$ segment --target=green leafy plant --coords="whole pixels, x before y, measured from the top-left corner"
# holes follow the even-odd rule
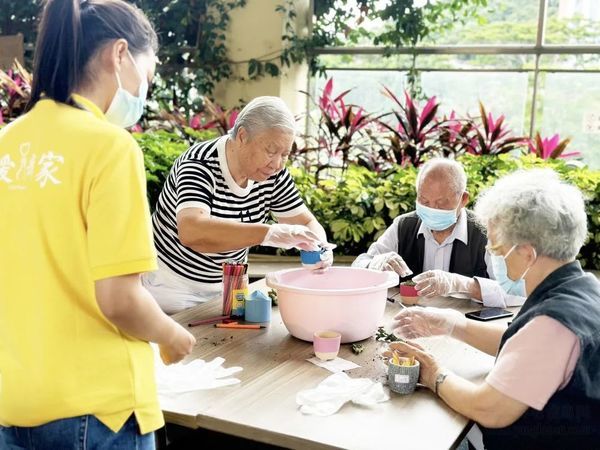
[[[364,350],[364,344],[354,343],[351,347],[352,352],[357,355],[361,354]]]
[[[143,151],[146,173],[148,198],[151,208],[155,206],[165,181],[175,160],[189,147],[191,140],[207,140],[218,136],[214,131],[206,131],[189,136],[189,140],[183,139],[177,134],[161,130],[150,133],[134,133],[133,135]]]
[[[278,306],[278,302],[277,291],[273,289],[271,289],[268,291],[268,295],[271,300],[272,304],[272,306]]]
[[[375,335],[375,337],[376,341],[385,342],[393,342],[400,341],[400,339],[392,333],[389,333],[385,331],[384,327],[379,327]]]

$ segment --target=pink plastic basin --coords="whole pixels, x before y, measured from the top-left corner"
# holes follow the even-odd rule
[[[291,335],[312,343],[315,331],[332,330],[342,334],[341,343],[347,343],[365,339],[374,334],[384,314],[388,288],[398,285],[399,280],[397,274],[350,267],[333,267],[320,275],[304,268],[285,270],[266,274],[266,284],[277,291],[279,309],[284,323]]]

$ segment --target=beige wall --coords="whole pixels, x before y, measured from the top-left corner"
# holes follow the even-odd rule
[[[18,35],[4,36],[0,36],[0,69],[5,70],[10,69],[13,65],[15,59],[18,59],[22,65],[24,62],[24,43],[22,34],[16,34]]]
[[[240,104],[240,99],[247,102],[256,96],[267,95],[281,96],[295,113],[299,114],[305,111],[306,99],[298,90],[306,90],[308,72],[305,64],[284,69],[279,78],[266,75],[257,80],[247,80],[248,63],[243,62],[252,58],[263,59],[278,56],[282,48],[282,36],[285,23],[283,15],[274,9],[283,0],[249,0],[246,6],[232,11],[230,25],[227,34],[227,44],[231,60],[241,63],[233,65],[233,76],[219,84],[214,91],[216,101],[228,108]],[[309,21],[308,13],[310,0],[295,0],[298,17],[296,25],[299,33],[307,33]]]

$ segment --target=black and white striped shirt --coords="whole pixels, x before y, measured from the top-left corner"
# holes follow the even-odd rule
[[[225,154],[227,135],[213,140],[194,144],[176,160],[161,192],[152,218],[155,243],[159,259],[170,269],[177,274],[187,279],[202,283],[217,283],[222,281],[222,263],[229,259],[245,260],[249,249],[244,249],[220,253],[200,253],[182,245],[178,237],[176,215],[182,209],[193,207],[201,208],[209,212],[213,217],[251,223],[263,223],[267,221],[271,212],[275,217],[289,217],[301,214],[306,209],[286,168],[263,182],[248,181],[247,187],[243,188],[236,184],[229,171]]]

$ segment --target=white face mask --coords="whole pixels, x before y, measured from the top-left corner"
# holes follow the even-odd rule
[[[457,222],[458,218],[456,212],[460,205],[460,201],[456,208],[449,210],[444,210],[427,207],[416,201],[416,212],[418,216],[427,228],[434,231],[440,231],[448,229]]]
[[[526,287],[524,278],[532,266],[529,266],[521,276],[516,280],[511,279],[508,275],[508,267],[507,269],[506,259],[509,255],[518,245],[513,245],[509,251],[504,255],[495,255],[490,253],[492,269],[496,280],[503,289],[509,294],[523,297],[527,296],[526,291]],[[537,254],[534,248],[534,259],[537,260]]]
[[[138,91],[138,96],[134,96],[122,87],[121,81],[118,73],[115,73],[118,84],[118,88],[106,113],[105,116],[109,122],[124,128],[132,126],[139,120],[143,113],[148,89],[148,82],[146,78],[139,68],[129,50],[128,55],[133,63],[141,79],[140,85]]]

